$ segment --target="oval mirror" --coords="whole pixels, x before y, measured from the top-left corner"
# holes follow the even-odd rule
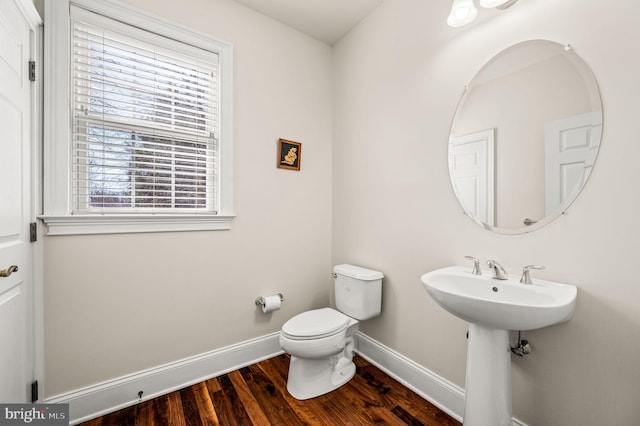
[[[515,234],[530,232],[543,226],[565,211],[578,195],[588,178],[595,161],[602,134],[602,106],[596,79],[588,66],[575,53],[571,47],[544,40],[522,42],[501,52],[482,68],[465,90],[454,117],[450,134],[448,153],[450,177],[456,195],[466,214],[483,227],[502,233]]]

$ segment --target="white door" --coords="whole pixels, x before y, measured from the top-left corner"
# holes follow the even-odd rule
[[[1,0],[0,5],[0,401],[4,403],[13,402],[30,402],[30,386],[34,372],[33,350],[34,344],[32,249],[30,245],[29,224],[33,210],[31,204],[32,189],[31,182],[31,147],[32,139],[31,83],[28,76],[33,35],[29,24],[21,12],[23,6],[14,0]]]
[[[494,226],[495,219],[494,208],[494,128],[463,136],[451,137],[449,147],[449,168],[454,190],[466,213],[471,215],[476,219],[487,225]]]
[[[545,123],[545,214],[549,215],[562,207],[563,209],[573,200],[588,178],[596,158],[601,138],[602,126],[602,112],[592,112]]]

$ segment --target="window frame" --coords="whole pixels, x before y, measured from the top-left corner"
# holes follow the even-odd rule
[[[45,28],[45,77],[43,169],[43,213],[39,216],[48,226],[48,235],[58,235],[215,230],[229,230],[234,217],[233,204],[233,141],[232,137],[233,46],[229,43],[145,12],[115,0],[57,0],[45,2],[45,13],[47,21]],[[70,43],[70,8],[71,4],[110,19],[218,54],[219,58],[220,97],[218,187],[219,204],[217,213],[202,212],[158,213],[72,214],[72,163],[71,106]]]

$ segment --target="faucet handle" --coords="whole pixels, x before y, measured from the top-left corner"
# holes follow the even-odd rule
[[[523,267],[523,271],[522,276],[520,280],[520,283],[527,284],[532,284],[532,281],[530,275],[530,270],[534,269],[537,270],[544,270],[546,266],[538,265],[528,265]]]
[[[472,256],[465,256],[465,259],[470,260],[474,262],[473,271],[472,269],[472,274],[477,275],[482,275],[479,264],[479,259]]]

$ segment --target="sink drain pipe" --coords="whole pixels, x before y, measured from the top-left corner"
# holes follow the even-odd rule
[[[521,332],[519,329],[517,340],[514,346],[511,346],[511,352],[516,355],[521,357],[531,352],[531,347],[528,341],[524,339],[521,339]]]

